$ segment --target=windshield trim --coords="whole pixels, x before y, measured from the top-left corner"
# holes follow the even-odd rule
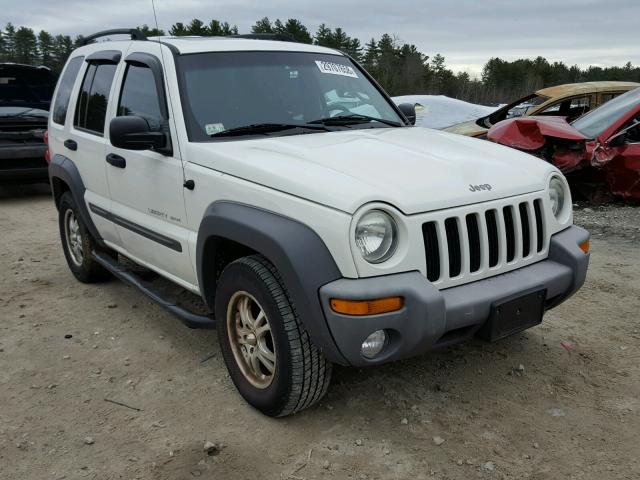
[[[362,65],[349,55],[343,52],[328,53],[326,52],[314,52],[294,50],[280,50],[272,49],[268,50],[252,49],[241,49],[243,50],[206,51],[179,53],[172,51],[179,95],[179,99],[183,116],[183,121],[187,134],[188,142],[199,143],[228,142],[226,141],[242,141],[246,139],[255,138],[255,135],[235,137],[211,137],[207,139],[199,140],[193,139],[188,125],[189,111],[185,87],[182,76],[182,69],[179,62],[179,58],[195,55],[223,53],[283,53],[304,54],[311,55],[318,54],[348,59],[353,65],[373,86],[397,115],[399,119],[400,127],[411,126],[399,108],[384,89],[366,70]],[[335,133],[342,130],[337,129],[332,132],[317,132],[320,133]],[[379,128],[396,128],[398,127],[384,127]]]

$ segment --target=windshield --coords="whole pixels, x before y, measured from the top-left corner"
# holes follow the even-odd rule
[[[572,122],[572,126],[586,137],[590,139],[596,139],[617,120],[630,110],[640,103],[640,87],[615,98],[609,101],[602,106],[588,113]]]
[[[55,85],[55,78],[49,69],[45,68],[10,64],[0,64],[0,106],[18,106],[38,108],[48,108],[53,92]]]
[[[302,125],[331,117],[357,114],[374,118],[370,123],[357,119],[342,122],[333,129],[354,128],[389,128],[390,125],[374,119],[395,123],[404,123],[389,102],[347,57],[339,55],[293,52],[239,52],[235,51],[184,55],[178,57],[179,80],[183,107],[190,141],[211,141],[220,137],[219,133],[242,127],[265,124],[289,124]],[[286,130],[282,129],[274,134],[308,133],[321,130],[302,129]],[[253,134],[249,128],[247,135]]]

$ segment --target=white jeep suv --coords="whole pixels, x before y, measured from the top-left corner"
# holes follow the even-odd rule
[[[194,328],[217,328],[221,349],[232,379],[245,400],[267,415],[284,416],[315,404],[328,389],[332,364],[363,366],[398,360],[476,336],[493,341],[540,323],[545,312],[573,294],[584,283],[588,261],[588,232],[572,224],[572,205],[566,180],[554,166],[519,151],[478,140],[412,126],[416,116],[411,105],[397,106],[359,64],[341,52],[322,47],[251,36],[216,38],[144,38],[139,32],[115,30],[96,34],[130,33],[131,40],[90,43],[72,52],[57,86],[48,126],[51,183],[58,212],[63,249],[71,271],[83,283],[114,276],[129,282]],[[202,297],[209,313],[195,313],[156,290],[129,267],[133,263],[151,270]]]

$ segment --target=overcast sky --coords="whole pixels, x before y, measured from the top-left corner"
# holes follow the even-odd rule
[[[493,56],[511,59],[541,55],[552,61],[561,60],[568,64],[589,65],[622,65],[628,61],[640,65],[640,0],[342,0],[261,0],[156,0],[159,26],[166,30],[175,22],[199,18],[206,23],[213,18],[236,24],[241,33],[246,33],[257,19],[267,16],[271,19],[298,18],[314,33],[320,23],[344,28],[349,35],[360,39],[363,43],[386,32],[397,35],[403,42],[415,44],[420,50],[431,56],[439,52],[445,56],[447,65],[451,68],[477,74],[485,62]],[[0,0],[2,23],[7,21],[56,34],[88,34],[104,29],[154,23],[150,0]]]

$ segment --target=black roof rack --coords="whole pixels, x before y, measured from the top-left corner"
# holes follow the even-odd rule
[[[294,38],[286,34],[278,33],[252,33],[250,34],[238,34],[228,36],[231,38],[256,39],[259,40],[272,40],[290,42],[298,43]]]
[[[132,40],[147,40],[147,37],[140,30],[134,29],[111,29],[109,30],[104,30],[88,36],[83,39],[82,45],[87,45],[94,40],[101,37],[122,34],[130,35]]]

